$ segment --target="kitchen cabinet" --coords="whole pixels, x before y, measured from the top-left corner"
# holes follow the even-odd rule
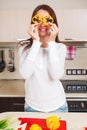
[[[5,112],[8,111],[6,112],[11,111],[24,111],[24,97],[0,97],[0,112]]]
[[[87,39],[80,40],[82,39],[75,40],[71,39],[73,40],[60,40],[60,42],[65,44],[67,46],[76,46],[76,48],[87,48]]]
[[[72,40],[65,40],[61,41],[63,40],[59,41],[62,43],[69,44],[67,43],[72,44],[79,44],[83,43],[83,44],[87,43],[87,39],[80,40],[80,39],[75,40],[71,39]]]
[[[30,6],[29,9],[22,9],[19,5],[19,9],[17,10],[13,10],[10,6],[8,10],[4,9],[6,8],[0,10],[0,41],[3,42],[9,41],[9,42],[13,41],[17,41],[17,39],[24,39],[29,38],[29,36],[27,32],[29,23],[30,23],[31,14],[33,11]],[[87,38],[87,9],[78,9],[68,10],[70,9],[59,10],[59,9],[54,7],[54,9],[58,18],[59,30],[59,36],[60,40],[64,40],[66,38],[76,38],[82,40],[83,38],[83,40]],[[3,3],[3,7],[4,5],[6,3]],[[9,5],[11,2],[10,0],[10,2]],[[18,8],[18,3],[17,6]],[[21,6],[21,3],[20,4]],[[31,3],[30,4],[31,6]],[[24,4],[23,5],[24,7]]]
[[[24,81],[22,80],[0,80],[0,112],[11,111],[24,111]]]

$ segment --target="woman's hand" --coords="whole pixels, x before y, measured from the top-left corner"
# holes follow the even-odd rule
[[[38,28],[37,24],[31,24],[29,28],[28,33],[32,38],[34,40],[40,40],[40,38],[38,32]]]
[[[57,36],[59,31],[57,25],[56,24],[52,24],[48,31],[48,42],[51,41],[55,41],[56,37]]]

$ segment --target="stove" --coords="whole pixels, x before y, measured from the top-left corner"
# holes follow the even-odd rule
[[[68,97],[70,98],[67,97],[68,106],[69,110],[69,112],[87,112],[87,98],[82,97],[78,98],[80,97],[70,97],[72,98]]]
[[[85,80],[63,80],[61,81],[64,87],[66,93],[87,93],[87,81]]]
[[[69,111],[70,112],[87,112],[87,80],[61,80],[62,84],[63,84],[66,95],[68,105]]]

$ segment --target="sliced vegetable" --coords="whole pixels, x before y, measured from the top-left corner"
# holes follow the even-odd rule
[[[3,129],[7,127],[8,126],[7,121],[7,119],[4,119],[0,121],[0,129]]]
[[[0,130],[17,130],[19,128],[23,128],[21,127],[25,128],[26,127],[26,123],[22,125],[20,125],[20,120],[19,122],[18,118],[13,117],[9,117],[7,118],[6,118],[0,121]]]
[[[51,130],[55,130],[59,128],[60,126],[60,119],[56,116],[51,116],[46,119],[46,123],[47,127]]]
[[[30,130],[42,130],[42,128],[37,124],[32,124],[30,128]]]

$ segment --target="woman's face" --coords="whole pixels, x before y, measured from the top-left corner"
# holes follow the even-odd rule
[[[44,23],[44,19],[43,22],[40,24],[38,24],[38,28],[39,34],[40,37],[44,37],[48,35],[49,30],[50,26],[47,26],[45,22]],[[37,14],[38,16],[39,14],[42,18],[42,19],[46,17],[46,16],[49,17],[49,13],[45,10],[42,10],[42,9],[38,11]]]

